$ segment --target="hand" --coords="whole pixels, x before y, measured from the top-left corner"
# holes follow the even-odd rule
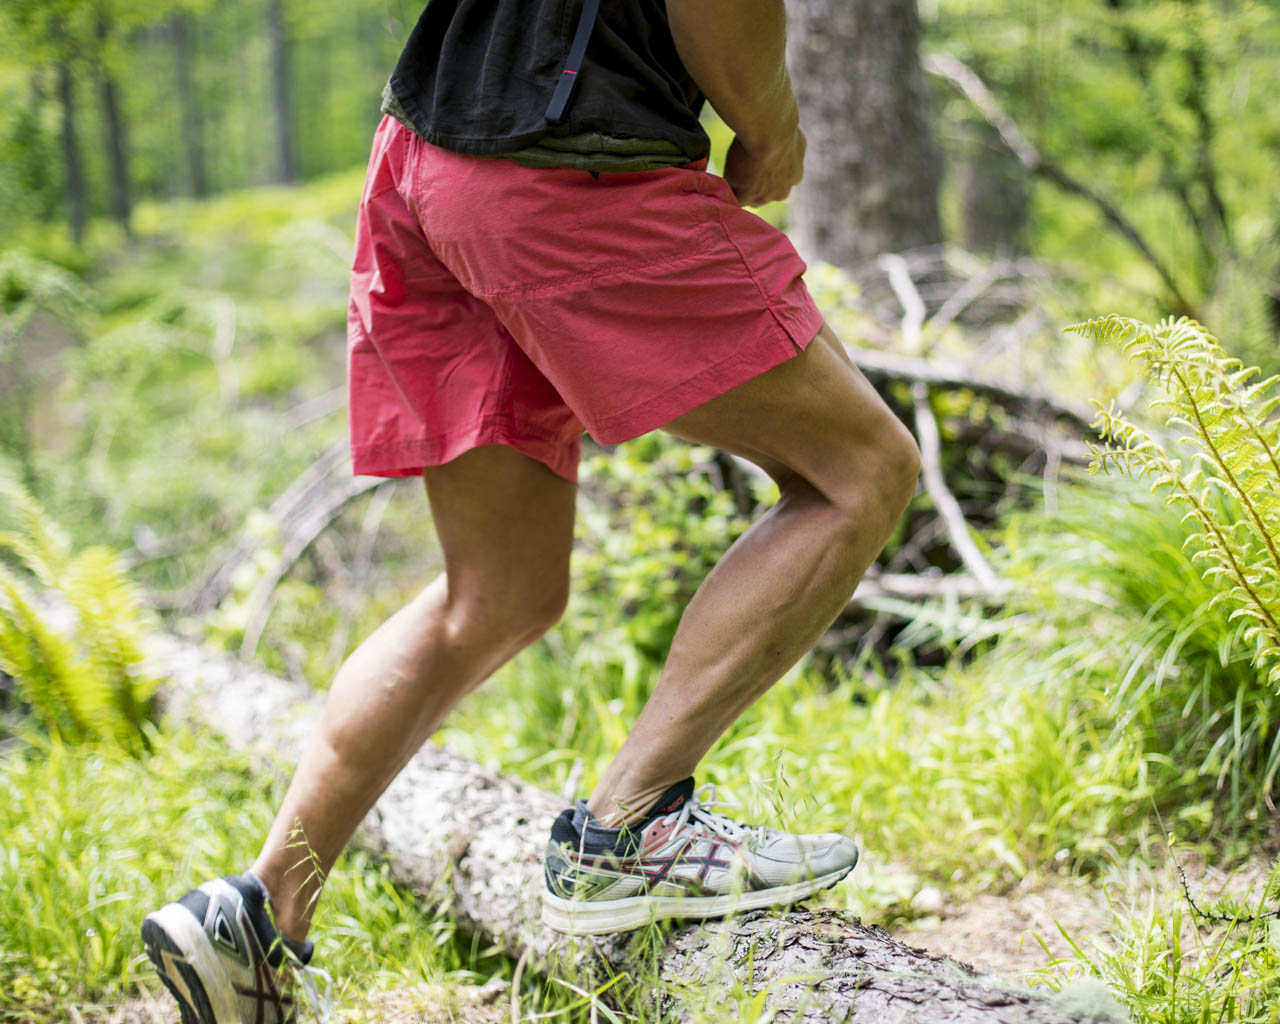
[[[749,146],[737,135],[730,146],[725,163],[724,176],[741,206],[758,206],[768,202],[785,199],[791,190],[803,178],[803,165],[807,143],[803,133],[797,126],[788,136],[757,146]]]

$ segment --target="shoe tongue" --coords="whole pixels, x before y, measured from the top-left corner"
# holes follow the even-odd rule
[[[315,948],[311,941],[295,942],[277,931],[269,909],[270,897],[264,883],[249,871],[241,875],[227,876],[225,880],[244,896],[247,915],[267,956],[268,964],[275,968],[281,967],[284,957],[279,945],[284,946],[305,965],[309,963]]]
[[[660,796],[654,803],[646,816],[646,820],[662,815],[673,813],[681,809],[694,793],[695,785],[693,777],[689,777],[673,785]]]

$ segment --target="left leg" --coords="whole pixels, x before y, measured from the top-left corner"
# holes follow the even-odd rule
[[[825,325],[805,352],[677,419],[665,429],[676,435],[754,459],[778,479],[781,499],[731,547],[709,574],[684,612],[660,679],[626,741],[591,796],[589,808],[607,824],[638,820],[670,785],[693,774],[695,766],[729,725],[813,646],[847,602],[860,577],[886,541],[913,492],[919,459],[914,440],[844,353],[840,341]]]

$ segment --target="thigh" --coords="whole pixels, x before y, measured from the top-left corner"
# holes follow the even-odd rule
[[[914,439],[851,360],[832,331],[824,324],[811,344],[792,358],[670,422],[664,429],[683,439],[716,447],[754,461],[781,482],[794,475],[802,478],[830,498],[837,499],[901,462],[909,469],[914,457]]]
[[[550,470],[545,464],[503,444],[478,447],[447,463],[424,470],[424,478],[451,593],[519,602],[561,595],[567,590],[569,560],[573,542],[576,485]]]

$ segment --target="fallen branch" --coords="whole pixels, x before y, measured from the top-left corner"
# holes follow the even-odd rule
[[[1091,426],[1093,414],[1083,407],[1072,406],[1046,393],[1031,390],[1021,391],[1005,383],[974,376],[957,364],[901,356],[878,350],[848,347],[849,356],[873,384],[882,386],[894,381],[925,384],[933,387],[970,390],[975,394],[990,398],[1014,413],[1019,413],[1041,421],[1061,420],[1075,432],[1085,436],[1093,436],[1095,432]]]
[[[501,776],[428,743],[392,785],[360,828],[357,841],[385,858],[398,882],[447,903],[463,931],[474,933],[541,973],[591,979],[622,972],[660,982],[634,998],[656,998],[677,1022],[689,1020],[698,1007],[723,1014],[730,987],[761,997],[769,1019],[877,1023],[900,1020],[920,1024],[1080,1024],[1086,1019],[1063,1008],[1051,996],[1006,985],[959,962],[904,945],[879,928],[835,910],[755,911],[730,920],[675,927],[655,949],[644,932],[571,941],[539,923],[540,853],[562,800],[514,778]],[[307,689],[169,637],[158,640],[152,664],[169,680],[163,695],[170,715],[202,729],[214,729],[237,746],[269,754],[277,770],[292,764],[317,715],[317,696]]]

